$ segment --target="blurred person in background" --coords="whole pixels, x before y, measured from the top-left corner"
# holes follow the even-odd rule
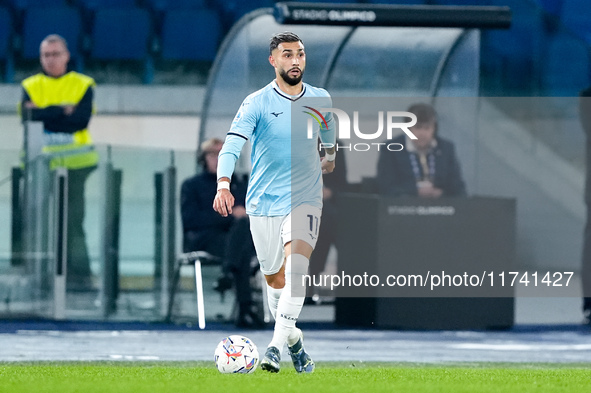
[[[70,56],[67,43],[64,38],[54,33],[46,37],[40,44],[40,60],[43,71],[22,81],[22,99],[20,105],[20,111],[23,121],[43,121],[44,135],[43,152],[53,156],[50,162],[50,169],[63,168],[68,169],[68,209],[67,232],[67,289],[72,290],[92,290],[90,265],[83,224],[85,213],[85,183],[90,174],[96,169],[99,159],[87,127],[94,110],[93,104],[95,81],[87,76],[67,69]]]
[[[253,309],[252,292],[250,281],[252,270],[251,261],[255,254],[254,246],[249,228],[249,220],[244,206],[245,202],[247,183],[237,176],[232,177],[232,192],[236,199],[236,204],[231,214],[225,217],[218,214],[212,209],[212,203],[217,191],[217,179],[216,174],[218,163],[218,155],[224,142],[216,137],[202,142],[199,162],[203,169],[201,173],[187,179],[183,183],[181,187],[181,212],[183,227],[183,252],[200,251],[205,251],[222,259],[222,269],[223,275],[218,279],[215,288],[219,293],[234,287],[238,306],[238,315],[235,322],[237,327],[246,328],[253,328],[262,327],[264,323]]]
[[[433,106],[423,103],[418,103],[410,106],[407,111],[416,115],[417,123],[408,129],[417,137],[416,141],[404,134],[392,139],[392,143],[398,143],[405,147],[400,151],[381,150],[378,161],[377,176],[378,190],[380,194],[391,196],[415,196],[432,199],[442,197],[461,197],[466,196],[466,189],[453,143],[439,136],[437,128],[437,114]]]

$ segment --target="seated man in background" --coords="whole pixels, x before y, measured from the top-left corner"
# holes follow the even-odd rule
[[[183,227],[183,252],[200,251],[205,251],[222,258],[223,277],[218,280],[216,289],[222,291],[234,286],[239,309],[236,326],[246,328],[260,327],[264,324],[253,310],[252,297],[252,290],[250,284],[251,270],[251,260],[255,254],[254,246],[249,228],[249,222],[244,205],[246,194],[247,183],[236,178],[232,180],[232,192],[236,199],[236,204],[230,216],[224,218],[213,210],[212,203],[217,191],[217,178],[216,173],[218,161],[218,155],[224,142],[216,137],[202,142],[199,162],[204,169],[201,173],[185,180],[181,188],[181,212]]]
[[[414,140],[403,134],[393,139],[391,143],[398,143],[404,146],[404,151],[390,151],[386,149],[382,149],[379,156],[377,172],[378,190],[380,194],[394,196],[417,196],[423,198],[438,198],[442,196],[466,196],[466,191],[459,163],[457,159],[453,143],[438,136],[437,127],[437,113],[431,105],[423,103],[418,103],[410,106],[407,111],[416,115],[417,123],[408,129],[419,139]]]

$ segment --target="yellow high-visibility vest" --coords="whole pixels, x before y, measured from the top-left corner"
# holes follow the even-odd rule
[[[31,76],[23,81],[22,85],[32,101],[40,109],[55,105],[77,105],[84,96],[88,89],[96,86],[95,82],[91,77],[72,71],[58,78],[54,78],[41,73]],[[42,147],[44,152],[49,153],[65,152],[71,150],[90,148],[78,154],[73,154],[55,158],[51,160],[51,170],[61,166],[70,169],[79,169],[97,165],[99,160],[98,154],[93,148],[93,141],[87,128],[73,132],[71,143],[61,144],[54,144]],[[93,113],[95,112],[93,105]]]

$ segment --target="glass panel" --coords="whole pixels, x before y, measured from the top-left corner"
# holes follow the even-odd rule
[[[333,95],[338,94],[345,96],[432,96],[432,83],[440,71],[440,63],[444,60],[449,48],[455,43],[462,31],[461,29],[405,28],[375,27],[361,27],[356,30],[342,50],[328,80],[327,88]]]

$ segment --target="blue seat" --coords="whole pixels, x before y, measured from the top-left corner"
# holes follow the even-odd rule
[[[14,59],[11,44],[13,29],[11,15],[8,9],[1,7],[0,10],[0,61],[4,62],[4,81],[9,83],[13,81],[14,69]]]
[[[477,6],[490,5],[488,0],[481,1],[475,0],[433,0],[435,1],[431,1],[431,4],[439,5],[443,5],[466,6]]]
[[[10,41],[12,37],[12,21],[10,13],[6,8],[2,7],[0,10],[0,59],[5,60],[9,56],[10,52]]]
[[[24,10],[30,7],[61,7],[69,5],[67,0],[7,0],[7,3],[11,5],[14,8],[18,10]]]
[[[221,3],[220,12],[226,21],[226,28],[228,28],[246,14],[256,9],[263,8],[274,7],[274,0],[253,0],[249,1],[239,0],[228,0]]]
[[[78,0],[82,7],[87,10],[94,11],[101,9],[116,8],[135,8],[135,0]]]
[[[220,19],[216,11],[205,9],[200,10],[172,10],[165,13],[162,29],[162,58],[169,60],[181,60],[214,61],[222,33],[222,28]]]
[[[515,90],[515,92],[524,93],[533,88],[540,75],[539,66],[541,62],[541,54],[546,35],[543,23],[543,15],[540,9],[529,3],[525,3],[519,0],[492,0],[489,4],[497,6],[508,5],[512,12],[512,24],[510,28],[505,30],[484,30],[482,34],[482,66],[485,71],[494,73],[500,76],[504,84],[503,89]]]
[[[91,57],[94,59],[105,60],[143,60],[147,58],[149,54],[149,47],[151,36],[151,25],[150,16],[147,10],[136,8],[110,8],[108,9],[98,9],[94,16],[94,25],[92,31]]]
[[[298,0],[298,2],[309,3],[346,3],[350,4],[355,3],[362,3],[365,1],[349,0]]]
[[[591,43],[591,7],[588,0],[564,0],[562,7],[560,18],[563,25],[572,31],[577,35],[589,43]]]
[[[547,12],[554,15],[560,15],[562,6],[564,0],[536,0],[534,1],[538,4]]]
[[[156,11],[164,11],[178,9],[202,9],[207,8],[206,0],[147,0],[147,4],[151,7],[150,8]]]
[[[580,90],[588,86],[591,81],[591,73],[590,52],[585,42],[566,33],[559,33],[550,38],[547,46],[546,53],[544,57],[542,77],[542,91],[544,95],[553,96],[576,96]]]
[[[422,5],[426,3],[426,0],[368,0],[368,3],[373,4],[382,4],[401,5]]]
[[[39,58],[39,47],[42,40],[49,34],[59,34],[67,41],[72,61],[78,61],[79,53],[79,48],[81,33],[81,20],[79,12],[75,9],[70,7],[31,7],[25,10],[22,31],[22,56],[26,59]]]
[[[500,6],[509,6],[512,13],[512,24],[509,29],[501,30],[492,30],[484,32],[488,38],[492,38],[486,43],[501,53],[505,53],[509,55],[522,56],[526,56],[539,55],[542,44],[545,38],[544,33],[543,20],[543,16],[539,9],[521,0],[489,0],[489,5]]]

